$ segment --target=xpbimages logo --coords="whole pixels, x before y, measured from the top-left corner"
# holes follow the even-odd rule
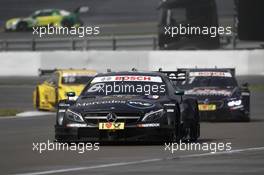
[[[76,143],[67,143],[53,142],[49,140],[46,141],[48,142],[33,142],[32,145],[32,150],[37,152],[41,154],[41,153],[49,151],[75,151],[81,154],[85,153],[87,151],[99,151],[100,147],[99,148],[100,144],[98,142],[92,143],[88,142],[86,143],[82,142]]]
[[[49,35],[68,35],[77,36],[81,38],[86,37],[84,36],[99,35],[100,33],[100,27],[96,26],[92,27],[90,26],[82,27],[84,26],[76,27],[72,27],[54,26],[49,25],[45,27],[34,27],[32,28],[33,30],[32,34],[34,35],[38,35],[41,39],[42,36]]]
[[[130,84],[118,83],[114,82],[110,84],[102,83],[98,83],[93,85],[89,88],[87,92],[92,93],[96,92],[99,94],[103,94],[107,95],[112,94],[128,94],[126,93],[133,94],[143,94],[147,95],[161,93],[159,94],[163,94],[167,91],[166,90],[165,84],[159,84],[161,85],[155,84]]]
[[[196,26],[190,26],[190,24],[184,25],[180,24],[179,26],[168,26],[164,27],[164,34],[173,38],[174,37],[175,37],[178,35],[186,35],[184,36],[191,35],[205,35],[210,37],[213,38],[219,35],[232,35],[232,27],[229,26],[227,27],[220,26],[216,27],[211,26],[213,27],[202,26],[204,27]]]
[[[164,148],[165,151],[168,151],[172,153],[172,154],[178,151],[208,151],[212,153],[214,153],[224,151],[231,151],[232,149],[232,143],[229,142],[225,143],[221,142],[215,143],[216,142],[206,143],[207,142],[201,143],[186,143],[181,141],[178,143],[165,143]]]

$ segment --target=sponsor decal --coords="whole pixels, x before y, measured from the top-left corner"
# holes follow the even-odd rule
[[[202,77],[200,76],[204,77],[202,76],[207,77],[209,76],[212,77],[210,76],[215,77],[232,77],[231,73],[229,72],[219,72],[209,71],[206,71],[202,72],[190,72],[189,75],[191,77],[200,77],[198,76]]]
[[[74,123],[71,123],[66,125],[68,127],[77,127],[78,128],[83,127],[87,127],[87,125],[85,124]]]
[[[167,109],[167,112],[174,112],[174,109]]]
[[[62,77],[90,77],[95,75],[95,73],[91,73],[87,72],[88,73],[78,72],[80,73],[76,72],[71,72],[73,73],[64,73],[63,72]]]
[[[150,108],[154,106],[154,104],[142,101],[128,101],[127,104],[129,106],[137,108]]]
[[[99,130],[124,130],[125,127],[125,123],[121,122],[115,122],[117,123],[113,122],[109,122],[105,123],[99,123]]]
[[[185,94],[188,95],[210,95],[214,96],[212,95],[223,96],[229,96],[232,94],[231,91],[225,90],[218,89],[220,90],[214,89],[193,89],[185,91]]]
[[[175,106],[177,105],[170,103],[172,104],[164,104],[164,106]]]
[[[107,82],[122,81],[136,81],[147,82],[151,82],[162,83],[162,81],[161,77],[157,76],[139,76],[123,75],[121,76],[109,76],[97,77],[93,79],[91,83]]]
[[[97,105],[108,104],[124,104],[127,102],[123,100],[105,100],[103,101],[96,101],[90,102],[76,103],[77,108],[78,107],[81,107],[93,105]]]
[[[160,127],[160,124],[158,123],[149,123],[145,124],[137,124],[137,127]]]
[[[87,92],[89,93],[98,92],[102,92],[100,91],[104,92],[105,83],[99,83],[95,84],[88,89]]]
[[[59,103],[59,106],[62,107],[69,107],[70,105],[71,104]]]

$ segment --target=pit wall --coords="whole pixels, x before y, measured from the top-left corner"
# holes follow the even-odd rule
[[[1,62],[0,67],[0,76],[38,76],[38,69],[71,68],[81,68],[94,69],[104,73],[109,67],[112,71],[129,70],[134,67],[140,70],[158,70],[159,68],[163,68],[163,70],[176,70],[176,68],[191,68],[195,67],[202,68],[210,68],[215,67],[223,68],[227,67],[236,68],[236,75],[264,75],[264,50],[238,50],[236,51],[63,51],[41,52],[0,52],[0,58]]]

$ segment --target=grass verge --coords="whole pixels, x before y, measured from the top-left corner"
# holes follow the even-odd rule
[[[16,109],[0,109],[0,117],[9,116],[14,116],[19,113],[24,112],[22,110]]]
[[[249,87],[250,91],[257,92],[264,92],[264,84],[260,84],[262,85],[250,85]]]

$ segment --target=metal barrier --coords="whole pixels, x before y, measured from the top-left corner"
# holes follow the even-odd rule
[[[114,36],[110,37],[76,38],[64,38],[30,39],[20,39],[0,40],[0,51],[40,51],[63,50],[157,50],[157,36],[153,35],[145,35],[143,36]]]

